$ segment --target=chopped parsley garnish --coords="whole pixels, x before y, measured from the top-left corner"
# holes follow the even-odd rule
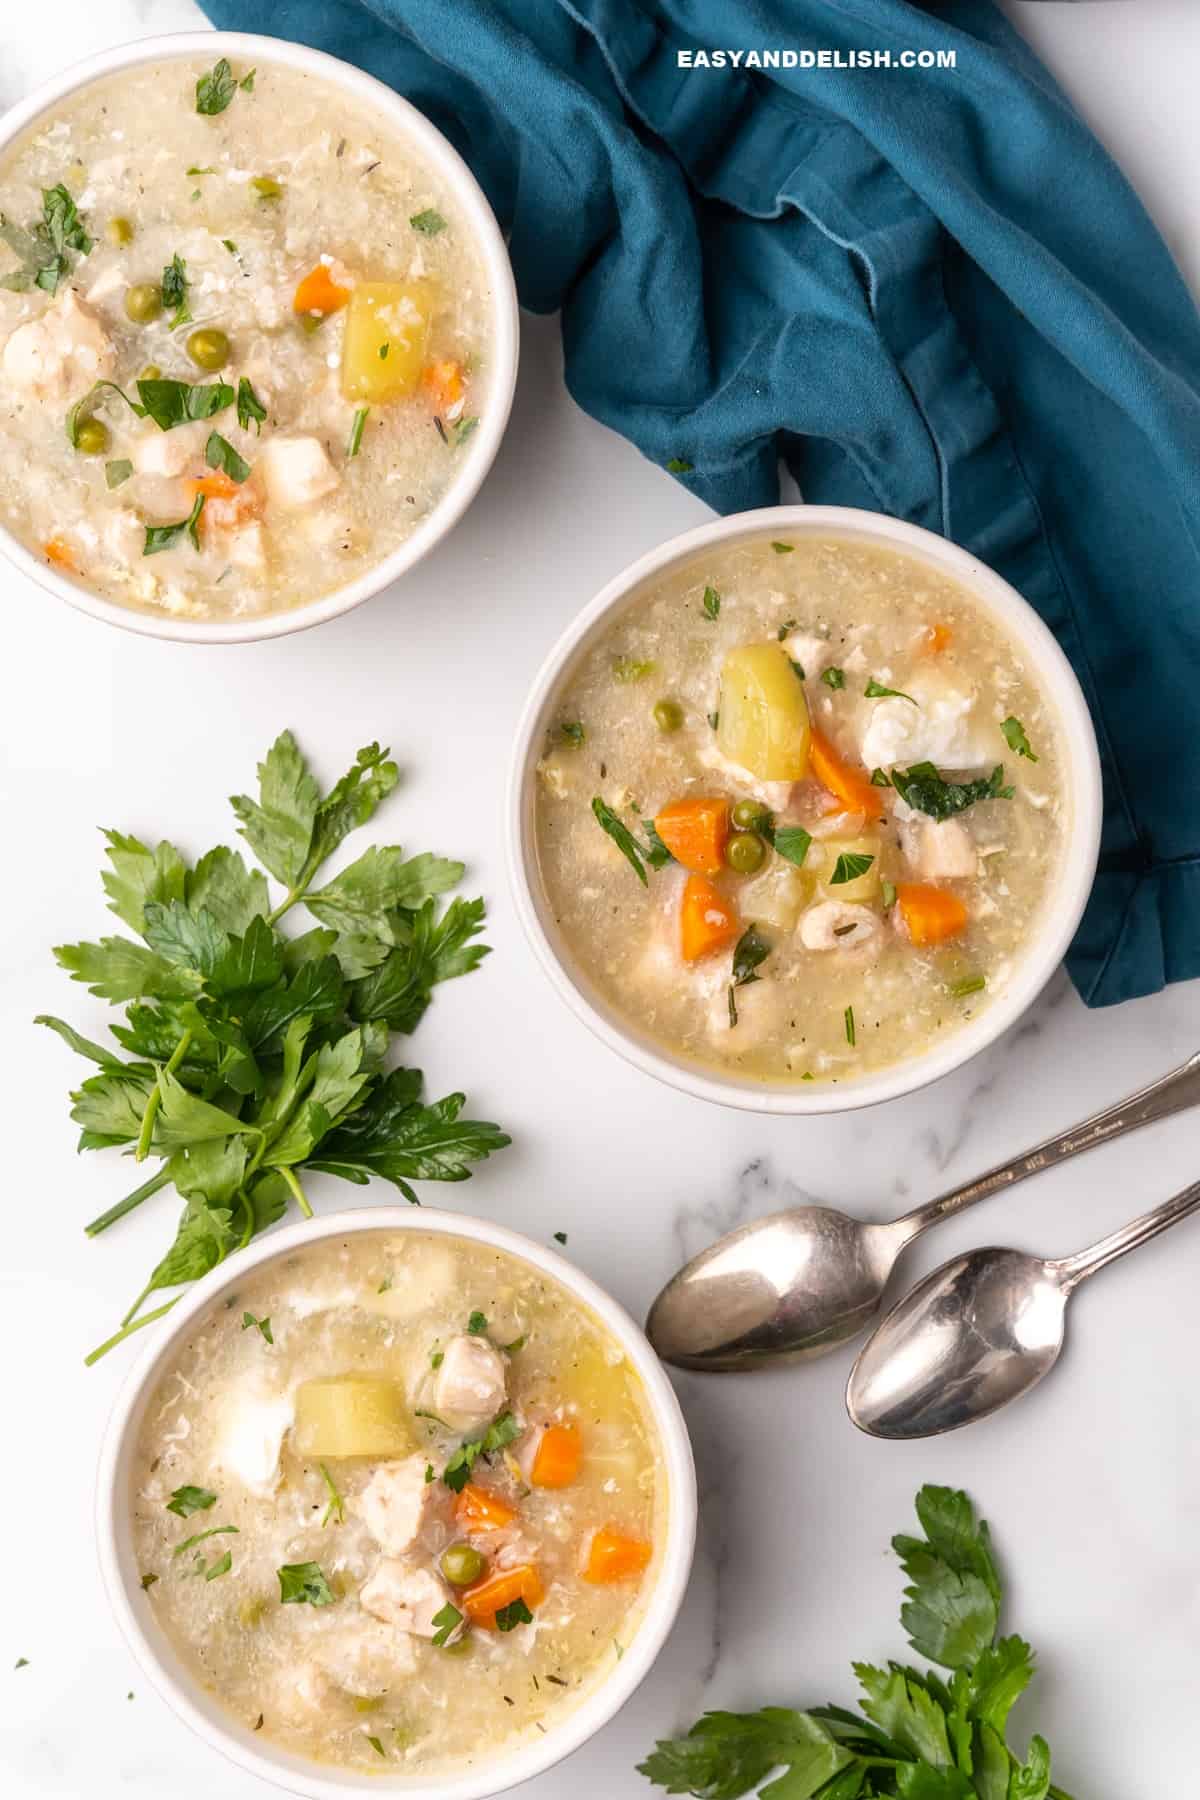
[[[496,1628],[502,1633],[510,1632],[519,1625],[532,1622],[532,1614],[524,1599],[519,1597],[506,1606],[499,1608],[494,1615]]]
[[[378,1736],[367,1734],[366,1740],[380,1758],[386,1758],[386,1753],[382,1743]]]
[[[778,629],[777,634],[777,639],[781,642],[787,638],[790,633],[796,629],[798,622],[793,619],[789,619],[782,624]]]
[[[894,697],[905,699],[915,706],[919,706],[918,702],[909,694],[882,685],[872,677],[868,681],[864,690],[865,697],[878,698]]]
[[[187,296],[189,284],[184,260],[176,253],[163,271],[161,286],[162,300],[165,308],[174,310],[174,316],[171,320],[169,329],[173,330],[182,324],[191,322],[192,316],[188,306]]]
[[[506,1355],[513,1356],[517,1354],[524,1346],[526,1342],[526,1336],[522,1334],[512,1341],[502,1347]]]
[[[241,485],[250,474],[250,466],[221,434],[213,431],[207,441],[205,455],[206,465],[211,469],[222,471],[233,481]]]
[[[257,69],[253,67],[238,83],[239,88],[243,91],[250,93],[254,92]]]
[[[556,1231],[553,1235],[555,1241],[564,1246],[568,1243],[568,1234],[564,1231]]]
[[[470,1315],[467,1323],[466,1330],[469,1335],[486,1335],[488,1328],[488,1322],[486,1316],[478,1310],[474,1310]]]
[[[962,783],[946,781],[932,763],[924,762],[912,766],[907,770],[893,769],[891,773],[892,784],[906,804],[939,821],[955,816],[978,801],[991,798],[1012,799],[1014,788],[1004,785],[1003,765],[997,765],[988,777]]]
[[[670,458],[665,466],[668,472],[675,474],[684,474],[692,472],[694,466],[691,461],[680,458]]]
[[[785,554],[790,553],[795,549],[793,544],[780,541],[772,541],[771,546],[772,550],[778,554]]]
[[[377,353],[379,360],[384,361],[387,359],[390,349],[390,342],[385,342],[380,345]]]
[[[652,868],[659,869],[674,860],[671,852],[661,838],[653,819],[642,819],[642,825],[647,837],[648,850],[646,860]]]
[[[845,686],[845,673],[840,667],[830,666],[824,670],[820,678],[822,683],[832,690],[842,690]]]
[[[444,1483],[454,1492],[460,1492],[467,1483],[475,1462],[480,1455],[488,1456],[505,1447],[521,1435],[522,1428],[510,1412],[505,1412],[495,1419],[481,1438],[470,1440],[460,1445],[446,1464],[442,1477]]]
[[[718,729],[719,723],[719,712],[712,712],[707,715],[707,720],[711,728],[714,732]]]
[[[426,1485],[432,1484],[436,1478],[436,1473],[432,1464],[428,1462],[425,1467],[425,1471],[424,1480]]]
[[[426,236],[435,236],[447,228],[447,222],[437,209],[428,208],[410,217],[410,224],[413,229]]]
[[[233,99],[238,87],[228,60],[221,57],[212,69],[198,79],[195,85],[195,111],[205,116],[215,116],[225,111]]]
[[[300,1603],[321,1606],[333,1603],[336,1597],[319,1565],[313,1562],[281,1566],[276,1572],[280,1583],[280,1600],[282,1604]]]
[[[444,1353],[440,1350],[436,1350],[431,1353],[430,1361],[431,1367],[434,1371],[440,1368],[444,1360]]]
[[[226,238],[221,240],[228,253],[236,257],[238,254],[238,249],[236,243],[230,239]]]
[[[728,1007],[730,1028],[737,1026],[738,1016],[735,995],[736,988],[756,982],[760,979],[756,971],[770,953],[772,947],[758,932],[754,925],[750,925],[741,935],[733,953],[730,985],[728,991]]]
[[[856,1026],[853,1005],[846,1007],[844,1014],[844,1025],[846,1040],[849,1046],[856,1047]]]
[[[159,1578],[156,1573],[151,1572],[142,1575],[140,1579],[140,1585],[143,1591],[146,1591],[157,1582]]]
[[[116,459],[106,462],[105,467],[105,476],[108,489],[112,490],[120,486],[133,475],[133,465],[131,461],[126,459]]]
[[[242,1331],[256,1327],[266,1342],[270,1345],[274,1343],[269,1315],[259,1319],[252,1312],[247,1311],[243,1312]]]
[[[1009,747],[1015,754],[1035,763],[1040,759],[1033,751],[1024,727],[1019,720],[1010,715],[1002,723],[1000,729]]]
[[[592,799],[592,811],[599,825],[612,839],[631,866],[644,886],[648,886],[645,863],[649,861],[652,867],[661,866],[655,859],[657,852],[654,846],[644,847],[634,836],[601,797],[597,796]]]
[[[580,747],[585,741],[586,734],[583,724],[578,721],[560,723],[555,729],[555,734],[560,741],[574,748]]]
[[[612,674],[615,681],[625,684],[640,681],[655,670],[657,664],[652,660],[644,660],[628,657],[619,657],[612,663]]]
[[[321,1526],[322,1530],[332,1521],[339,1525],[345,1523],[344,1499],[324,1462],[319,1462],[318,1467],[329,1495],[329,1500],[322,1518]]]
[[[803,865],[812,842],[812,835],[801,826],[787,826],[774,828],[772,842],[777,853],[796,867]]]
[[[893,785],[890,776],[881,768],[874,768],[871,773],[870,780],[872,786],[879,788],[889,788]]]
[[[165,431],[180,425],[210,418],[230,406],[235,400],[234,389],[226,383],[192,384],[178,379],[156,378],[136,382],[142,412]]]
[[[175,1489],[166,1505],[166,1509],[182,1518],[188,1518],[197,1512],[207,1510],[215,1504],[218,1497],[216,1493],[197,1486],[185,1485]]]
[[[238,1527],[231,1525],[223,1525],[206,1529],[194,1534],[183,1540],[173,1548],[173,1556],[177,1557],[199,1543],[217,1535],[238,1534]]]
[[[454,426],[455,441],[456,445],[461,447],[469,438],[478,426],[479,420],[477,416],[469,416],[458,421]]]
[[[266,420],[267,412],[258,399],[249,380],[244,376],[239,379],[236,398],[236,407],[239,426],[244,430],[248,430],[252,422],[260,432],[262,422]]]
[[[806,678],[803,666],[795,660],[789,659],[791,668],[801,682],[804,682]]]
[[[19,258],[20,266],[0,279],[0,287],[17,292],[26,292],[35,286],[53,295],[73,265],[74,254],[87,255],[94,246],[70,194],[61,183],[42,191],[43,217],[24,230],[0,212],[0,237]]]
[[[721,607],[721,598],[717,590],[710,585],[705,587],[702,598],[702,607],[705,614],[710,620],[717,620]]]
[[[195,178],[202,177],[217,173],[215,166],[200,166],[192,165],[187,168],[186,175],[190,178]]]
[[[232,1555],[228,1551],[217,1561],[204,1567],[202,1571],[206,1582],[212,1581],[230,1572],[232,1565]]]
[[[170,524],[146,527],[143,555],[148,556],[168,549],[175,545],[185,532],[198,552],[200,548],[198,526],[206,501],[204,493],[197,493],[190,513],[186,519]]]
[[[883,909],[887,912],[896,903],[897,891],[896,885],[886,879],[881,882],[881,893]]]
[[[464,1615],[452,1603],[448,1602],[432,1618],[432,1623],[436,1629],[432,1638],[433,1647],[443,1647],[462,1622]]]
[[[988,985],[984,974],[976,973],[964,977],[948,984],[948,993],[955,998],[964,998],[976,993],[984,991]]]
[[[840,853],[830,880],[830,885],[842,885],[853,881],[866,874],[875,860],[873,855],[857,853]]]
[[[30,1666],[29,1659],[22,1656],[18,1658],[14,1666],[15,1670]]]
[[[363,434],[369,411],[369,407],[363,407],[356,410],[354,416],[346,453],[349,459],[356,457],[360,450]]]

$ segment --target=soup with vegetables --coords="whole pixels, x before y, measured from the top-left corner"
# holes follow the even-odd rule
[[[563,685],[538,771],[535,836],[544,891],[567,946],[612,1008],[675,1054],[766,1081],[844,1081],[922,1053],[1003,993],[1053,886],[1070,817],[1055,710],[1017,645],[963,588],[912,556],[857,542],[799,536],[793,542],[756,540],[723,547],[649,586],[592,642]]]
[[[395,550],[447,492],[489,398],[485,352],[491,309],[484,263],[449,191],[392,123],[321,78],[278,66],[240,67],[222,60],[212,67],[180,60],[139,67],[94,83],[32,124],[0,162],[0,518],[27,548],[114,602],[188,618],[224,619],[290,608],[342,587]]]
[[[547,1729],[611,1671],[636,1631],[662,1555],[668,1502],[654,1428],[637,1374],[591,1312],[551,1278],[512,1256],[462,1238],[409,1230],[336,1238],[265,1267],[196,1325],[147,1405],[133,1468],[134,1545],[147,1604],[197,1680],[243,1723],[303,1755],[364,1770],[420,1771],[475,1762]]]

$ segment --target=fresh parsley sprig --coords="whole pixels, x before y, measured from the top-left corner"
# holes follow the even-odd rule
[[[692,1794],[707,1800],[735,1800],[751,1791],[793,1800],[1070,1800],[1050,1779],[1051,1757],[1045,1740],[1035,1735],[1024,1757],[1007,1742],[1008,1714],[1033,1675],[1033,1654],[1019,1636],[997,1637],[1003,1593],[986,1523],[977,1520],[965,1493],[926,1485],[917,1496],[916,1510],[925,1537],[896,1536],[892,1543],[909,1580],[900,1617],[915,1651],[952,1672],[950,1679],[891,1661],[885,1670],[867,1663],[853,1664],[861,1689],[858,1713],[831,1704],[800,1711],[769,1706],[752,1713],[708,1712],[684,1737],[660,1741],[638,1771],[669,1794]]]
[[[53,295],[72,267],[76,255],[85,256],[90,253],[94,241],[88,233],[71,195],[61,182],[50,188],[42,190],[43,216],[24,229],[0,212],[0,238],[19,259],[18,267],[0,278],[0,288],[25,293],[36,287]]]
[[[87,1226],[95,1236],[172,1183],[185,1203],[177,1234],[118,1329],[90,1361],[170,1309],[178,1295],[148,1313],[140,1310],[150,1295],[195,1281],[283,1215],[291,1202],[311,1217],[303,1174],[318,1170],[361,1185],[380,1175],[415,1203],[413,1180],[467,1180],[474,1164],[511,1142],[495,1123],[462,1117],[462,1093],[425,1103],[419,1069],[383,1068],[392,1035],[413,1032],[439,983],[473,971],[489,950],[479,942],[484,901],[441,898],[461,880],[464,864],[427,853],[406,857],[398,845],[374,846],[320,887],[322,867],[351,832],[368,822],[399,780],[396,765],[376,743],[359,750],[354,766],[323,794],[293,736],[285,731],[260,765],[258,797],[238,796],[232,802],[244,839],[284,893],[274,900],[265,874],[222,845],[191,864],[165,839],[153,848],[122,832],[106,832],[108,866],[101,876],[110,907],[131,933],[59,947],[59,966],[125,1012],[111,1030],[117,1049],[97,1044],[52,1015],[38,1018],[98,1067],[71,1096],[80,1149],[123,1148],[159,1162],[154,1174]],[[303,936],[285,936],[279,922],[301,904],[316,922]]]
[[[931,762],[922,762],[904,770],[893,768],[890,773],[891,784],[907,805],[939,821],[955,816],[979,801],[991,798],[1012,799],[1014,792],[1013,786],[1004,784],[1004,768],[998,763],[988,777],[966,782],[947,781]]]

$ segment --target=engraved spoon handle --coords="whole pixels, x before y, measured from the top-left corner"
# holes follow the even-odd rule
[[[1034,1174],[1144,1126],[1155,1123],[1200,1104],[1200,1053],[1195,1054],[1179,1067],[1059,1135],[1045,1141],[953,1191],[933,1199],[895,1221],[906,1228],[909,1242],[932,1226]]]
[[[1085,1250],[1051,1264],[1065,1293],[1069,1294],[1077,1285],[1109,1264],[1168,1229],[1200,1208],[1200,1182],[1196,1182],[1156,1208],[1115,1231]]]

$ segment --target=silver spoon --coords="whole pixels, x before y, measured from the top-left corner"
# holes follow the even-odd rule
[[[980,1249],[953,1259],[921,1281],[886,1317],[860,1352],[848,1382],[846,1405],[853,1423],[869,1435],[890,1439],[916,1439],[948,1432],[988,1415],[1036,1385],[1055,1364],[1063,1344],[1067,1302],[1078,1286],[1099,1270],[1200,1209],[1200,1182],[1073,1257],[1052,1261],[1007,1248]]]
[[[759,1219],[721,1238],[680,1269],[655,1300],[647,1320],[647,1334],[660,1357],[676,1366],[715,1371],[750,1369],[783,1358],[797,1360],[824,1354],[868,1328],[876,1317],[889,1276],[902,1251],[928,1228],[1048,1167],[1200,1103],[1200,1056],[1199,1052],[1180,1067],[1122,1101],[958,1189],[886,1224],[863,1223],[829,1207],[805,1206]]]

